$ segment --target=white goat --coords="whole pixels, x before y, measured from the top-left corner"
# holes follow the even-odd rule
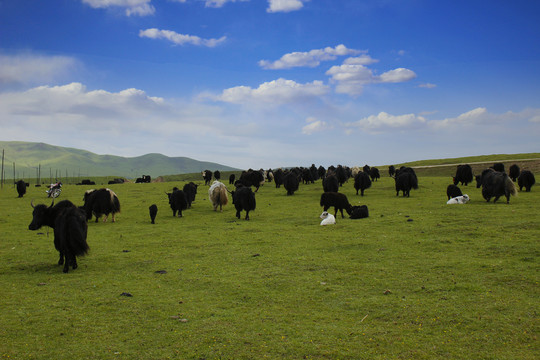
[[[326,211],[322,211],[324,212],[320,215],[320,219],[322,219],[320,225],[331,225],[336,224],[336,221],[334,215],[331,214]]]
[[[468,202],[470,200],[468,195],[467,194],[463,194],[465,195],[454,197],[447,201],[447,204],[464,204]]]

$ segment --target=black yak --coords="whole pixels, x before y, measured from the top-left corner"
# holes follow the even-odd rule
[[[458,185],[458,183],[462,183],[460,184],[463,185],[467,186],[469,182],[470,183],[473,182],[473,174],[471,166],[468,164],[464,164],[462,165],[458,165],[457,167],[455,176],[453,177],[453,181],[454,185]]]
[[[175,217],[178,211],[178,217],[182,217],[182,211],[187,209],[188,205],[188,204],[185,193],[181,190],[180,190],[176,187],[174,187],[172,193],[166,193],[168,196],[170,206],[173,212],[173,217]]]
[[[205,181],[205,185],[210,185],[210,183],[212,179],[212,172],[209,170],[204,170],[202,173],[203,178]]]
[[[149,212],[152,225],[153,224],[155,224],[155,220],[157,213],[158,209],[156,204],[154,204],[149,207]]]
[[[519,176],[518,179],[518,185],[520,189],[520,192],[525,186],[526,192],[530,192],[531,188],[535,183],[535,179],[534,175],[531,171],[527,170],[523,170]]]
[[[274,171],[274,178],[275,186],[276,188],[280,188],[283,184],[284,178],[284,171],[280,168]]]
[[[517,190],[514,184],[505,172],[498,172],[491,168],[484,170],[481,175],[476,176],[477,188],[482,187],[482,195],[488,203],[493,196],[494,198],[494,203],[498,200],[500,196],[505,196],[508,204],[511,195],[516,196],[517,194]]]
[[[380,173],[378,168],[374,167],[373,166],[370,170],[369,174],[371,178],[372,181],[378,181],[376,180],[380,179]]]
[[[520,169],[518,165],[516,164],[514,164],[510,166],[509,171],[509,175],[512,180],[512,181],[516,182],[516,181],[520,174]]]
[[[450,184],[447,188],[447,194],[448,200],[449,200],[456,197],[461,196],[463,195],[461,190],[458,186],[454,184]]]
[[[370,188],[372,184],[372,181],[367,173],[363,171],[359,171],[355,176],[354,181],[354,187],[356,191],[356,195],[358,195],[358,191],[360,190],[361,192],[361,196],[364,196],[364,190]]]
[[[284,175],[284,178],[283,183],[284,187],[287,191],[287,195],[293,195],[295,191],[297,191],[299,187],[299,181],[297,175],[293,171],[289,171],[288,173]]]
[[[250,169],[242,172],[239,181],[245,186],[250,187],[248,186],[253,186],[256,188],[255,192],[257,192],[258,191],[260,186],[264,184],[265,180],[264,174],[260,172],[262,171]]]
[[[50,207],[42,204],[34,206],[32,202],[33,212],[33,219],[29,226],[29,230],[37,230],[45,225],[54,229],[54,244],[57,251],[59,251],[59,265],[64,265],[63,272],[67,274],[70,265],[73,270],[77,268],[76,256],[85,256],[89,250],[87,242],[87,226],[85,213],[68,200],[63,200],[54,206],[54,199]]]
[[[215,180],[219,181],[221,178],[221,174],[219,170],[215,170],[213,174],[213,175],[215,179]]]
[[[229,184],[232,185],[235,183],[235,175],[234,173],[230,175],[229,178]]]
[[[326,192],[338,192],[339,188],[339,183],[337,177],[331,173],[329,173],[323,180],[322,182],[323,186],[323,191]]]
[[[16,187],[19,199],[20,198],[22,198],[26,192],[27,183],[22,180],[20,180],[16,182]]]
[[[86,191],[83,198],[84,202],[83,207],[86,213],[87,220],[91,219],[93,214],[96,218],[95,222],[98,222],[101,216],[105,215],[103,222],[107,221],[109,214],[112,214],[112,222],[115,222],[115,214],[120,212],[120,203],[116,194],[110,189],[103,188],[98,190],[93,189]]]
[[[369,213],[367,205],[362,205],[358,206],[353,206],[351,207],[350,218],[353,219],[358,219],[365,218],[369,217]]]
[[[492,165],[492,169],[493,169],[498,172],[505,172],[505,168],[503,163],[494,163],[493,167]]]
[[[221,213],[222,207],[228,204],[228,191],[225,185],[218,181],[214,181],[208,192],[209,196],[209,200],[210,200],[213,206],[214,211],[218,211],[217,210],[218,205]]]
[[[149,175],[142,175],[142,177],[136,179],[135,183],[150,183],[151,181],[151,176]]]
[[[417,177],[413,169],[408,167],[401,167],[396,173],[395,178],[395,182],[396,196],[399,196],[399,192],[403,190],[403,196],[410,197],[410,189],[418,189],[418,182]]]
[[[192,208],[191,207],[193,201],[194,203],[197,192],[198,185],[192,182],[188,182],[190,183],[185,184],[183,188],[183,191],[186,197],[187,204],[188,208]]]
[[[343,219],[344,217],[343,210],[345,209],[348,214],[350,215],[352,207],[347,198],[345,194],[340,193],[336,192],[325,192],[321,195],[320,202],[320,206],[323,206],[323,211],[327,211],[330,207],[334,207],[335,212],[334,216],[337,216],[338,209],[341,213]]]
[[[340,188],[348,179],[349,175],[346,168],[341,165],[337,165],[339,166],[337,167],[335,172]]]
[[[396,172],[395,166],[391,165],[390,165],[388,169],[389,176],[392,177],[395,175],[395,170]]]
[[[255,194],[250,187],[245,187],[247,186],[240,185],[236,190],[232,192],[233,203],[235,206],[236,212],[236,216],[239,220],[241,216],[241,211],[245,210],[246,212],[245,220],[249,220],[249,212],[255,210],[256,204]]]

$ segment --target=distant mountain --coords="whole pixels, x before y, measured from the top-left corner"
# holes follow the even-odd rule
[[[6,178],[13,178],[13,163],[15,163],[15,178],[35,178],[37,173],[37,169],[41,164],[41,178],[47,178],[51,176],[68,177],[113,176],[131,178],[139,177],[144,174],[154,177],[165,175],[196,173],[205,170],[234,171],[238,169],[210,162],[199,161],[185,157],[170,157],[160,154],[148,154],[136,157],[125,157],[109,155],[100,155],[84,150],[50,145],[43,143],[39,143],[12,141],[0,141],[0,149],[4,149],[4,169]]]

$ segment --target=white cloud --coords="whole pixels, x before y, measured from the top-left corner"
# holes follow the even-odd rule
[[[419,84],[418,87],[423,88],[427,88],[429,89],[437,87],[437,85],[436,84],[428,83],[422,83],[424,84]]]
[[[329,128],[326,122],[321,120],[318,120],[312,117],[310,117],[306,119],[307,125],[305,125],[302,129],[302,133],[306,135],[310,135],[314,133],[323,131],[328,129]]]
[[[237,2],[237,1],[241,2],[250,1],[248,0],[206,0],[205,3],[205,7],[219,8],[223,7],[226,3],[231,2]]]
[[[79,66],[79,62],[74,58],[63,56],[44,56],[27,53],[29,54],[5,55],[0,55],[0,84],[33,84],[49,82],[67,75],[72,71]]]
[[[372,57],[366,54],[362,54],[361,56],[347,58],[344,62],[344,64],[353,65],[369,65],[378,62],[379,60],[371,58]]]
[[[139,30],[139,37],[144,37],[154,39],[164,39],[178,45],[190,44],[198,46],[214,47],[225,41],[226,37],[224,36],[218,39],[204,39],[197,36],[191,35],[180,34],[173,31],[167,30],[162,30],[154,28],[143,30]]]
[[[124,9],[127,16],[135,15],[140,16],[154,15],[156,9],[150,4],[152,0],[81,0],[93,8],[119,8]]]
[[[361,64],[345,64],[338,66],[333,66],[325,73],[331,76],[331,81],[336,84],[336,92],[341,93],[348,94],[353,96],[362,94],[364,85],[374,83],[395,83],[408,81],[416,77],[416,74],[411,70],[403,68],[394,69],[379,75],[374,75],[372,70]]]
[[[277,105],[296,102],[301,99],[319,97],[328,93],[328,87],[320,81],[314,81],[310,83],[300,84],[292,80],[288,80],[282,78],[269,82],[265,82],[255,89],[247,86],[238,86],[224,90],[218,99],[225,102],[242,104],[241,103],[259,102],[268,103]]]
[[[366,131],[378,131],[386,129],[409,129],[414,126],[425,124],[426,119],[421,116],[418,116],[414,114],[397,115],[392,115],[385,112],[380,112],[379,114],[366,117],[354,122],[345,124],[348,127],[356,127]]]
[[[451,127],[456,126],[465,126],[477,124],[488,119],[489,118],[493,119],[494,117],[488,114],[487,109],[483,107],[479,107],[467,112],[460,115],[454,118],[448,118],[441,120],[434,120],[429,122],[429,125],[436,129]]]
[[[331,47],[327,47],[323,49],[315,49],[308,52],[294,52],[283,55],[280,59],[272,62],[267,60],[258,61],[260,66],[265,69],[286,69],[296,67],[315,67],[319,65],[321,61],[335,60],[338,56],[342,56],[358,54],[362,51],[348,48],[345,45],[341,44],[333,48]]]
[[[289,12],[298,10],[303,7],[303,3],[310,0],[268,0],[269,5],[266,11],[270,13],[281,12]]]

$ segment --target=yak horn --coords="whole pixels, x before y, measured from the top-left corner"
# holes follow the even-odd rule
[[[54,196],[51,204],[50,206],[51,208],[54,204],[55,199]]]
[[[32,198],[31,203],[32,208],[35,208],[35,205],[33,204],[33,200]]]

